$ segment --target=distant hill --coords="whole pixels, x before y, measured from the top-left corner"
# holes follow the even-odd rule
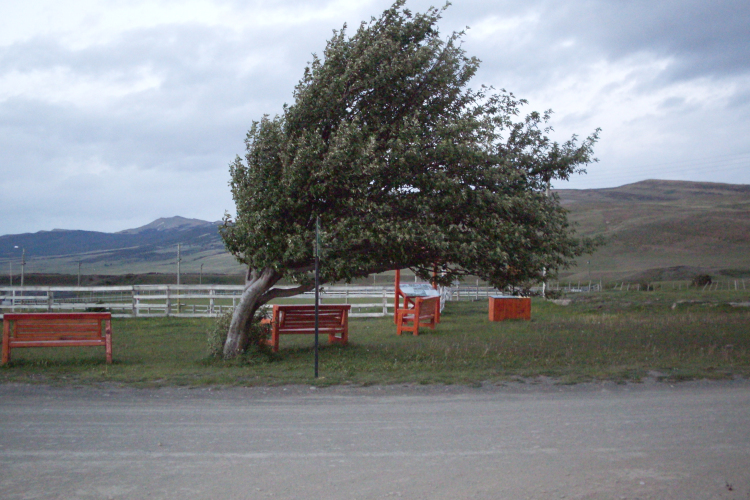
[[[197,219],[190,219],[178,216],[168,218],[160,218],[146,225],[133,229],[124,230],[117,233],[118,234],[137,234],[153,230],[158,231],[183,230],[187,229],[200,228],[204,229],[209,225],[218,226],[219,222],[211,223]]]
[[[222,273],[240,271],[234,258],[226,252],[218,231],[218,223],[180,217],[159,218],[148,225],[115,233],[74,230],[59,230],[0,236],[0,259],[12,259],[16,267],[20,261],[20,248],[26,249],[27,273],[76,273],[79,261],[85,273],[112,274],[162,272],[174,273],[177,260],[177,245],[180,244],[181,267],[184,272],[197,272],[203,263],[206,271]]]
[[[580,235],[602,235],[608,242],[593,255],[579,258],[577,267],[563,273],[563,277],[575,280],[592,278],[636,280],[688,279],[701,272],[750,277],[750,186],[676,181],[649,180],[614,188],[582,190],[556,190],[557,194]],[[59,273],[76,274],[80,261],[83,274],[117,274],[176,273],[177,245],[181,247],[181,272],[199,272],[202,263],[206,273],[241,274],[242,269],[232,256],[226,252],[218,232],[218,223],[180,217],[160,218],[144,226],[115,233],[62,230],[0,236],[0,261],[10,262],[18,275],[21,247],[26,249],[26,273]]]
[[[615,188],[582,190],[557,190],[561,202],[570,212],[570,220],[578,224],[578,231],[584,235],[602,235],[608,243],[593,255],[578,258],[578,267],[572,270],[574,277],[585,280],[589,275],[629,279],[688,279],[699,272],[750,275],[750,185],[739,185],[656,180],[647,180]]]

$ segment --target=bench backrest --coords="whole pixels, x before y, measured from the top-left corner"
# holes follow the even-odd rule
[[[415,308],[419,307],[419,319],[432,317],[436,315],[437,307],[439,307],[439,303],[440,297],[417,297],[415,303]]]
[[[11,341],[36,340],[71,340],[99,338],[103,338],[102,321],[111,319],[111,313],[9,313],[4,315],[4,321],[9,323]]]
[[[314,306],[306,305],[274,305],[274,319],[278,321],[279,329],[284,330],[301,330],[314,328],[315,320],[315,310]],[[345,326],[350,305],[319,305],[319,329],[341,328]]]

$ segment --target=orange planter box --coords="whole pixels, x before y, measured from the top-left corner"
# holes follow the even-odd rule
[[[489,320],[495,322],[510,319],[519,319],[530,320],[531,312],[531,299],[522,297],[491,296],[489,299]]]

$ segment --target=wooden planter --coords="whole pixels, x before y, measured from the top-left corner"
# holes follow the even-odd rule
[[[500,296],[491,296],[489,299],[489,321],[501,321],[509,319],[517,319],[530,320],[531,312],[531,299],[522,297]]]

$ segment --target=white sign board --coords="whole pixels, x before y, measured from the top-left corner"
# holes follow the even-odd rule
[[[439,291],[433,288],[431,284],[425,283],[421,283],[403,284],[403,283],[399,285],[401,290],[406,296],[413,297],[422,297],[439,296]]]

